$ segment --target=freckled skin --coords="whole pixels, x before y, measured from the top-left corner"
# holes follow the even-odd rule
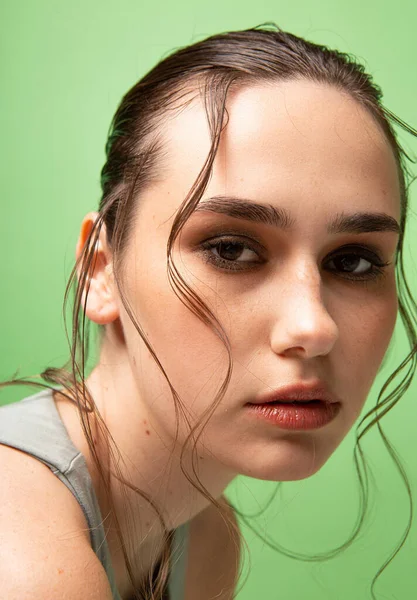
[[[393,154],[381,130],[368,113],[350,97],[329,86],[303,81],[291,81],[235,90],[228,100],[229,122],[223,133],[211,180],[202,198],[228,194],[290,210],[295,226],[288,234],[265,225],[252,225],[227,217],[206,213],[192,214],[175,245],[173,256],[182,277],[195,289],[226,329],[230,342],[234,366],[228,390],[198,440],[200,478],[215,497],[239,473],[262,479],[281,481],[302,479],[317,472],[342,441],[359,416],[389,344],[396,321],[397,299],[394,266],[386,267],[385,277],[365,284],[346,280],[324,269],[322,261],[344,245],[376,245],[385,261],[393,261],[398,237],[395,233],[327,234],[326,223],[339,212],[379,211],[400,219],[399,181]],[[162,132],[166,143],[162,178],[143,193],[123,269],[123,290],[136,317],[147,336],[194,424],[211,405],[228,371],[227,353],[221,341],[175,295],[167,277],[166,246],[174,215],[188,193],[205,160],[211,143],[203,105],[196,101],[167,121]],[[118,443],[139,469],[137,484],[157,493],[173,524],[190,491],[179,466],[179,452],[189,431],[182,420],[174,447],[176,429],[175,410],[170,388],[126,313],[110,274],[105,280],[116,308],[99,314],[95,308],[110,302],[98,286],[92,288],[88,316],[107,321],[100,362],[88,381]],[[249,419],[243,404],[279,386],[320,378],[343,402],[338,417],[322,429],[306,432],[287,432]],[[261,241],[267,252],[267,267],[233,274],[207,263],[195,247],[231,227]],[[172,465],[172,477],[164,483],[173,493],[168,503],[161,480],[166,464]],[[140,423],[150,424],[156,433],[141,446],[142,435],[138,435]],[[193,496],[189,512],[198,512],[201,502]],[[106,252],[104,232],[100,240]],[[124,335],[115,335],[118,327]]]
[[[286,236],[266,227],[256,229],[270,249],[272,268],[266,275],[229,275],[209,267],[189,250],[190,242],[203,237],[201,222],[213,223],[217,216],[195,214],[184,229],[175,256],[188,283],[196,287],[225,326],[232,345],[236,365],[228,394],[207,428],[204,440],[217,457],[236,471],[268,479],[301,478],[317,470],[338,445],[359,414],[390,339],[395,321],[397,306],[393,268],[384,282],[367,288],[318,271],[319,259],[342,244],[380,240],[387,256],[392,258],[397,238],[395,234],[380,234],[327,236],[324,224],[339,210],[380,210],[399,218],[399,189],[394,158],[377,125],[353,100],[331,88],[300,82],[283,85],[242,91],[232,98],[230,120],[217,157],[214,173],[204,197],[228,193],[288,208],[296,221],[294,232]],[[157,188],[158,205],[152,202],[152,192],[145,196],[138,225],[138,250],[128,263],[131,282],[137,282],[126,290],[173,381],[173,385],[199,415],[211,402],[227,368],[222,344],[175,299],[166,281],[163,254],[172,212],[186,192],[203,161],[208,144],[200,107],[196,106],[178,117],[170,130],[169,152],[176,157],[175,167]],[[254,426],[243,417],[242,404],[256,394],[287,383],[321,377],[345,402],[339,418],[324,430],[302,435]],[[155,376],[142,382],[147,393],[156,381],[164,399],[152,406],[152,414],[167,433],[173,433],[173,408],[165,386],[141,348],[140,358]],[[135,356],[136,336],[126,319],[125,330],[131,354]],[[153,254],[145,256],[139,249],[151,237]],[[159,225],[152,231],[151,221],[158,213]],[[148,294],[139,293],[145,280]]]

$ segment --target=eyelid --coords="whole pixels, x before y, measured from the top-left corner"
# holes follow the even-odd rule
[[[264,256],[267,251],[267,247],[258,239],[249,232],[235,231],[228,230],[226,231],[217,232],[213,235],[206,237],[198,243],[198,246],[201,246],[205,244],[214,243],[217,241],[221,241],[225,238],[230,238],[230,241],[234,243],[241,243],[246,245],[254,251],[256,251],[260,254]]]
[[[369,260],[381,265],[387,264],[382,254],[381,249],[372,244],[358,242],[356,243],[344,244],[343,246],[339,246],[333,251],[329,253],[328,258],[331,259],[339,255],[348,254],[349,252],[353,254],[360,254],[366,259],[367,255]]]
[[[241,227],[234,228],[233,226],[223,229],[219,229],[219,226],[212,226],[206,233],[206,237],[202,240],[199,243],[222,237],[228,237],[226,236],[247,238],[249,241],[253,241],[257,243],[262,248],[266,250],[265,245],[261,237],[257,235],[254,231],[245,229]]]

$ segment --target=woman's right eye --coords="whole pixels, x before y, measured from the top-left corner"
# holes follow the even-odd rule
[[[201,244],[202,251],[206,261],[213,264],[220,269],[232,271],[240,271],[249,269],[264,262],[260,257],[259,253],[252,245],[235,238],[227,237],[222,237],[214,240],[210,240]]]

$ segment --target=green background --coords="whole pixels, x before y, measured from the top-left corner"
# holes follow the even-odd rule
[[[18,369],[21,376],[34,375],[47,366],[61,366],[68,357],[62,314],[63,293],[72,265],[79,227],[84,213],[96,209],[100,195],[99,174],[104,158],[104,147],[108,125],[120,99],[135,81],[171,50],[223,30],[248,28],[269,20],[294,33],[350,53],[361,59],[383,89],[385,106],[417,128],[417,90],[416,41],[417,4],[415,0],[395,2],[318,0],[253,2],[212,1],[203,3],[179,0],[175,3],[93,0],[8,2],[1,6],[1,172],[2,180],[0,235],[1,260],[0,379],[10,378]],[[375,427],[365,438],[364,447],[376,482],[371,488],[371,511],[362,535],[346,552],[327,562],[302,562],[284,557],[259,540],[251,530],[241,525],[249,546],[251,567],[246,559],[243,577],[247,580],[237,599],[296,600],[302,599],[359,600],[371,598],[369,587],[374,575],[401,539],[409,519],[408,495]],[[315,556],[345,543],[358,515],[359,492],[352,458],[354,429],[318,474],[308,480],[284,483],[271,506],[253,525],[289,550]],[[410,479],[414,498],[417,494],[417,406],[416,399],[417,383],[413,384],[395,409],[383,419],[384,431],[402,459]],[[417,597],[417,537],[414,525],[405,546],[377,583],[377,598],[407,600]],[[257,512],[277,484],[241,478],[229,488],[230,497],[246,512]],[[409,351],[402,326],[398,322],[391,354],[369,397],[365,410],[374,405],[380,385]],[[412,257],[416,250],[416,219],[412,213],[406,238],[406,267],[412,291],[416,294],[416,272]],[[2,391],[0,402],[7,403],[33,392],[21,387]],[[400,134],[406,148],[416,154],[417,142],[410,135]],[[411,196],[414,213],[417,193],[415,187]]]

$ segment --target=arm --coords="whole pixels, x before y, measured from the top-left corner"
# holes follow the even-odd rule
[[[9,600],[43,600],[47,599],[84,600],[113,600],[107,576],[99,560],[90,546],[87,525],[80,507],[71,493],[52,473],[47,466],[30,456],[0,444],[1,483],[0,490],[0,597]]]
[[[215,507],[211,505],[194,517],[190,524],[190,533],[188,549],[188,562],[185,586],[185,600],[233,600],[237,582],[240,557],[240,543],[232,539],[225,523]],[[220,500],[233,521],[237,525],[236,516],[223,495]]]

